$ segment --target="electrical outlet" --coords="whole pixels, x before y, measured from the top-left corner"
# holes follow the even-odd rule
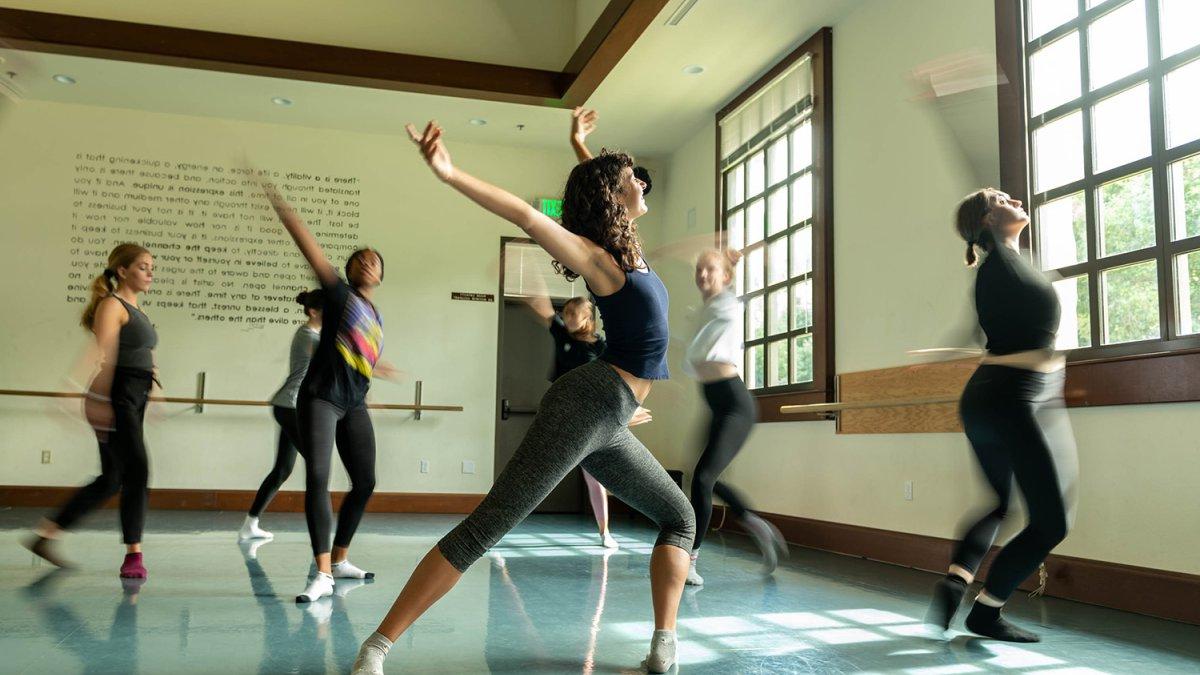
[[[421,459],[419,464],[420,468],[420,473],[424,474],[428,474],[430,469],[430,464],[429,460]]]
[[[475,474],[475,461],[465,460],[462,463],[462,474]]]
[[[913,481],[905,481],[904,486],[904,500],[909,501],[913,501]]]
[[[41,453],[41,464],[51,464],[51,450],[43,450]]]

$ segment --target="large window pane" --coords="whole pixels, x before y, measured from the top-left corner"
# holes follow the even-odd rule
[[[813,382],[813,355],[812,334],[807,334],[793,338],[793,364],[792,383],[798,383]]]
[[[794,226],[812,217],[812,173],[807,173],[791,182],[791,222]]]
[[[812,325],[812,285],[811,280],[805,280],[791,286],[792,308],[792,330],[807,328]]]
[[[730,170],[725,174],[726,194],[726,206],[730,208],[739,204],[744,200],[744,181],[745,177],[744,164],[738,164],[734,169]]]
[[[768,165],[768,184],[773,185],[782,181],[788,176],[788,139],[782,136],[768,147],[767,161]]]
[[[1037,193],[1084,178],[1082,112],[1076,112],[1060,118],[1036,130],[1033,135],[1033,146]]]
[[[746,366],[745,370],[747,387],[751,389],[761,388],[764,384],[764,365],[764,351],[762,345],[756,345],[745,350],[746,360]]]
[[[767,303],[767,331],[769,335],[776,335],[788,331],[788,291],[786,287],[769,293]]]
[[[746,215],[746,244],[750,245],[762,240],[764,235],[765,208],[763,199],[756,199],[750,203],[745,211]]]
[[[1102,340],[1105,345],[1159,338],[1159,299],[1157,277],[1157,264],[1155,260],[1143,262],[1103,271],[1101,277],[1104,318],[1102,328]]]
[[[757,291],[763,287],[764,277],[764,248],[760,247],[750,251],[747,257],[747,291],[752,292]]]
[[[1098,173],[1147,156],[1150,152],[1149,86],[1146,82],[1096,103],[1093,114],[1094,171]]]
[[[1176,256],[1175,261],[1175,272],[1178,315],[1178,331],[1180,335],[1200,333],[1200,250]]]
[[[1200,138],[1200,60],[1195,60],[1167,74],[1165,81],[1167,144],[1170,148]],[[1193,29],[1200,35],[1200,23]],[[1200,7],[1200,0],[1196,3]]]
[[[731,214],[727,218],[727,246],[731,249],[740,251],[745,245],[745,230],[743,216],[743,211],[739,210]]]
[[[791,170],[793,174],[811,165],[812,161],[812,127],[811,122],[804,122],[791,132],[790,136],[791,142],[792,163]]]
[[[768,375],[768,386],[779,386],[788,384],[788,343],[786,339],[772,342],[768,344],[768,360],[769,364]]]
[[[1083,191],[1051,201],[1037,208],[1037,218],[1039,241],[1038,251],[1040,258],[1042,269],[1055,269],[1087,261],[1087,242],[1085,197]]]
[[[765,186],[765,151],[759,151],[750,157],[746,164],[747,166],[747,198],[752,198],[762,193]]]
[[[785,281],[788,277],[788,242],[786,237],[781,237],[768,245],[768,258],[767,283],[771,285]]]
[[[1173,239],[1180,239],[1200,235],[1200,155],[1194,155],[1170,165],[1170,192]]]
[[[1056,281],[1052,284],[1061,304],[1061,317],[1057,336],[1056,349],[1064,350],[1091,346],[1091,324],[1089,284],[1086,274]]]
[[[768,195],[768,213],[767,222],[768,234],[771,235],[784,231],[789,226],[788,215],[788,189],[785,187],[781,187]]]
[[[1093,90],[1147,67],[1147,45],[1146,14],[1144,0],[1134,0],[1106,14],[1093,22],[1088,28],[1089,88]]]
[[[764,297],[760,295],[752,298],[746,303],[747,313],[746,336],[748,340],[758,339],[764,337],[764,326],[765,322],[764,311]]]
[[[1099,186],[1099,208],[1098,212],[1101,255],[1106,256],[1146,248],[1156,244],[1153,197],[1152,172],[1148,170]]]
[[[809,273],[812,269],[812,226],[805,226],[790,234],[791,250],[791,268],[790,275],[794,277]]]
[[[1030,93],[1031,114],[1038,115],[1057,106],[1077,98],[1081,93],[1079,32],[1072,32],[1030,55],[1031,82]]]
[[[1029,38],[1033,39],[1076,17],[1078,12],[1078,5],[1076,0],[1029,0]]]
[[[1159,20],[1160,26],[1162,56],[1167,57],[1200,43],[1200,32],[1197,28],[1200,24],[1200,3],[1195,0],[1160,0]]]

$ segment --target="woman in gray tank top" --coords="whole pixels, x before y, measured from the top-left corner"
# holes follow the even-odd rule
[[[320,340],[324,294],[321,288],[299,293],[295,300],[303,307],[308,320],[296,330],[291,343],[289,361],[289,375],[271,399],[274,417],[280,427],[275,463],[260,487],[239,533],[239,542],[273,539],[273,534],[260,528],[258,523],[260,515],[267,507],[282,485],[292,473],[298,452],[302,452],[296,411],[298,394],[310,362]]]
[[[119,573],[122,578],[143,579],[148,575],[142,557],[142,539],[148,494],[148,457],[143,435],[144,414],[155,375],[154,354],[157,338],[154,327],[138,305],[139,295],[149,289],[153,278],[153,258],[147,249],[132,243],[122,243],[110,253],[105,271],[92,282],[92,298],[83,313],[81,324],[94,334],[101,356],[100,368],[85,394],[84,413],[98,437],[102,473],[91,483],[79,489],[56,515],[42,521],[25,544],[33,553],[60,567],[67,565],[56,550],[55,541],[79,520],[119,492],[121,529],[127,552]]]

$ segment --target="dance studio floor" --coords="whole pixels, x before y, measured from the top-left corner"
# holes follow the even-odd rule
[[[18,538],[41,511],[0,509],[0,673],[347,673],[361,640],[371,632],[419,558],[457,517],[369,514],[355,541],[352,561],[379,574],[375,583],[339,584],[337,596],[304,607],[293,604],[308,572],[308,545],[301,514],[268,514],[263,523],[278,536],[254,552],[234,540],[241,513],[151,512],[146,543],[150,579],[140,588],[123,587],[115,572],[122,557],[113,510],[100,513],[66,543],[64,551],[81,566],[76,572],[54,573],[18,546]],[[700,563],[707,586],[685,592],[680,614],[680,670],[690,673],[901,673],[920,675],[963,673],[1194,673],[1200,671],[1200,628],[1053,599],[1014,601],[1010,615],[1043,633],[1044,643],[1028,646],[1006,645],[955,634],[949,641],[924,638],[919,622],[934,575],[799,548],[771,580],[756,575],[756,558],[742,538],[715,534],[707,542]],[[647,565],[654,532],[620,518],[614,528],[622,549],[610,554],[598,546],[584,517],[536,516],[511,534],[391,650],[388,672],[433,673],[637,673],[651,632]]]

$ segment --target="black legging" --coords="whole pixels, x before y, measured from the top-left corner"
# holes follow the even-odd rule
[[[333,539],[333,546],[348,547],[374,489],[376,453],[373,427],[364,403],[347,411],[321,399],[300,395],[297,410],[301,444],[306,460],[305,513],[314,556],[331,552],[332,506],[328,488],[333,445],[337,444],[338,453],[349,475],[351,486],[339,510],[336,535]]]
[[[117,367],[114,373],[110,394],[114,417],[114,430],[109,432],[107,440],[99,442],[101,461],[101,474],[92,482],[76,491],[52,521],[64,530],[68,530],[80,519],[120,492],[120,519],[124,544],[136,544],[142,541],[148,497],[148,456],[143,435],[144,416],[152,383],[152,373],[144,370]]]
[[[954,551],[953,562],[974,574],[991,546],[1009,506],[1014,475],[1025,499],[1029,520],[1027,526],[997,553],[983,590],[1002,602],[1039,566],[1051,549],[1065,538],[1073,518],[1078,470],[1076,448],[1062,400],[1064,370],[1047,374],[1004,366],[984,365],[978,368],[964,389],[960,407],[964,428],[983,472],[997,499],[993,508],[969,528]]]
[[[296,409],[275,405],[273,409],[273,415],[280,427],[275,464],[260,486],[249,512],[250,517],[258,517],[264,511],[277,493],[282,484],[289,478],[293,470],[300,445],[300,440]]]
[[[691,488],[691,501],[695,512],[696,532],[693,550],[699,550],[710,522],[713,504],[712,498],[714,493],[724,501],[737,518],[742,519],[750,509],[740,493],[718,479],[739,452],[753,427],[756,417],[755,402],[740,377],[735,377],[703,384],[703,394],[712,414],[707,441],[694,472]]]

